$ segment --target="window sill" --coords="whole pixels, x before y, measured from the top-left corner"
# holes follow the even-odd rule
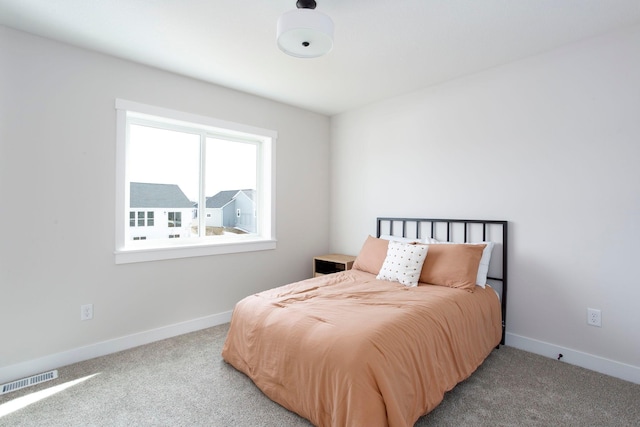
[[[276,240],[255,240],[247,242],[230,242],[210,244],[200,244],[155,248],[120,249],[115,251],[115,264],[122,264],[153,261],[215,255],[270,250],[276,249]]]

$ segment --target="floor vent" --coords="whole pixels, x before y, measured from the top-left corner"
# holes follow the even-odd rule
[[[51,380],[55,379],[59,376],[57,370],[53,370],[48,372],[43,373],[4,384],[0,385],[0,395],[6,394],[14,391],[34,385]]]

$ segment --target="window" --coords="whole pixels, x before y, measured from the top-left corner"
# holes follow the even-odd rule
[[[132,227],[138,226],[139,227],[150,226],[154,226],[154,212],[150,211],[146,212],[146,223],[145,220],[145,211],[137,211],[137,222],[136,219],[136,212],[132,210],[129,214],[129,226]]]
[[[274,160],[276,133],[272,131],[122,100],[116,100],[117,126],[116,263],[123,263],[271,249],[275,248]],[[138,227],[146,227],[144,238],[134,232]],[[255,215],[242,215],[250,211]]]
[[[137,219],[138,217],[137,224],[140,228],[141,227],[145,226],[145,213],[144,211],[141,211],[137,212]]]
[[[168,215],[168,227],[181,227],[182,225],[181,216],[181,212],[169,212]]]

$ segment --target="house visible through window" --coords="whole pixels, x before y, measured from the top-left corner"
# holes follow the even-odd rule
[[[121,100],[116,100],[116,107],[118,114],[118,163],[116,262],[131,262],[222,253],[270,249],[275,248],[274,223],[273,161],[276,132]],[[144,240],[137,230],[145,227]],[[160,247],[168,250],[159,253]]]

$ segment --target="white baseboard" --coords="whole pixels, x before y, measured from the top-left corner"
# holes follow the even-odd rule
[[[188,333],[229,322],[231,318],[232,311],[221,313],[163,327],[110,340],[101,342],[17,364],[4,367],[0,367],[0,384],[26,377],[71,364],[121,351],[164,339]],[[562,361],[568,363],[628,381],[640,384],[640,367],[630,365],[593,355],[511,333],[506,333],[506,345],[543,356],[556,359],[559,354],[563,354]]]
[[[229,322],[231,318],[232,311],[221,313],[192,320],[101,342],[63,352],[8,366],[0,367],[0,384],[33,375],[56,368],[102,356],[150,343]]]
[[[640,384],[640,367],[634,366],[582,352],[514,334],[510,333],[506,333],[506,345],[526,351],[547,357],[557,359],[559,354],[563,355],[561,361],[628,381],[638,384]]]

